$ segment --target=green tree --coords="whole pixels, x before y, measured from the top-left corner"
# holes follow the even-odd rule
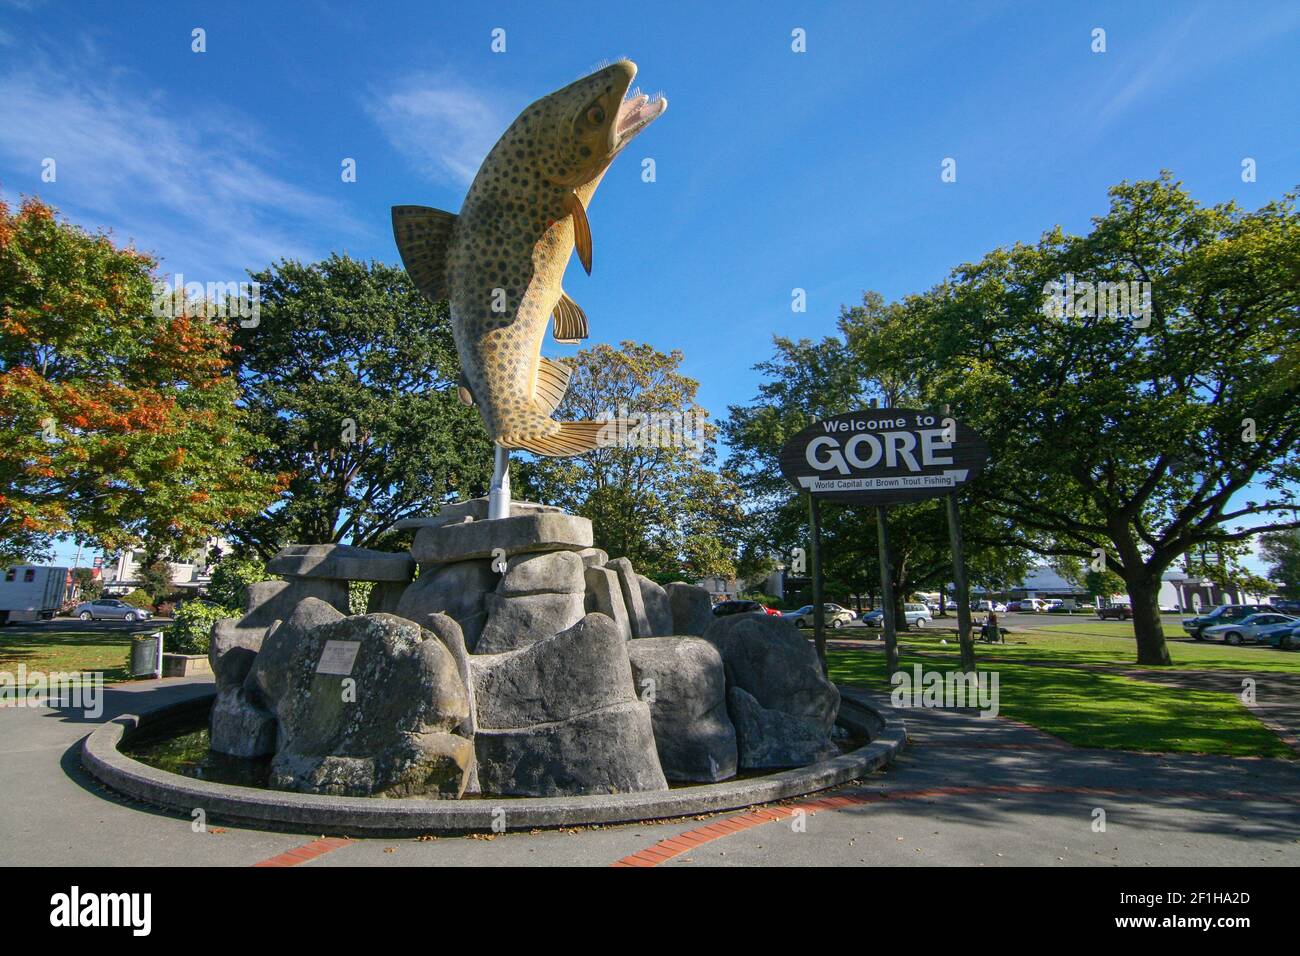
[[[1264,534],[1260,537],[1259,546],[1260,555],[1269,563],[1269,576],[1278,586],[1283,596],[1292,599],[1300,599],[1300,530],[1291,529]]]
[[[147,541],[159,551],[183,552],[204,542],[222,523],[260,509],[274,493],[274,480],[247,467],[255,443],[235,402],[238,387],[230,369],[231,347],[226,328],[203,309],[155,307],[155,260],[67,222],[39,200],[27,199],[16,214],[0,202],[0,561],[45,556],[56,536],[68,535],[112,553]]]
[[[755,367],[766,376],[752,404],[732,406],[721,431],[732,453],[726,464],[744,494],[747,539],[742,547],[749,552],[788,556],[797,547],[810,552],[808,505],[781,474],[777,461],[783,444],[814,421],[865,407],[871,398],[899,407],[910,406],[917,392],[904,377],[888,373],[865,375],[855,351],[858,323],[874,321],[888,309],[878,295],[869,295],[861,308],[843,310],[840,324],[845,337],[829,337],[817,342],[776,337],[773,357]],[[891,578],[897,620],[903,620],[902,604],[917,590],[940,590],[952,579],[952,558],[943,501],[937,500],[891,506],[886,513],[891,542]],[[821,508],[823,581],[827,597],[881,593],[875,508],[825,504]],[[1025,565],[1022,548],[1007,543],[1008,523],[983,509],[963,508],[963,530],[968,546],[968,563],[983,550],[992,550],[997,567]]]
[[[163,557],[151,556],[141,568],[139,572],[140,588],[146,594],[155,602],[162,598],[170,589],[172,584],[172,572],[169,562]]]
[[[274,579],[266,570],[265,562],[255,557],[241,557],[234,555],[226,555],[213,567],[210,581],[206,588],[207,595],[211,600],[236,613],[241,612],[246,605],[248,584]]]
[[[661,353],[648,344],[623,342],[619,348],[601,344],[577,353],[568,389],[554,417],[563,420],[631,418],[635,424],[622,444],[602,447],[584,456],[569,458],[538,458],[518,464],[520,493],[592,519],[596,545],[613,557],[628,557],[642,574],[652,577],[732,576],[735,572],[733,530],[740,520],[733,486],[713,469],[715,429],[695,399],[699,383],[680,373],[681,352]]]
[[[493,454],[476,410],[458,403],[456,385],[459,372],[446,303],[429,303],[414,287],[403,269],[376,262],[367,264],[336,253],[323,262],[307,265],[285,260],[251,277],[260,284],[261,318],[255,327],[237,329],[238,366],[249,422],[268,443],[255,460],[260,470],[283,475],[285,487],[277,502],[256,516],[229,524],[227,532],[241,550],[270,558],[283,544],[345,542],[364,547],[378,542],[397,519],[434,512],[443,501],[486,494]]]
[[[1110,210],[1083,236],[1052,229],[1036,244],[997,249],[924,294],[908,298],[880,321],[862,329],[856,354],[868,372],[881,368],[923,385],[923,396],[946,403],[990,442],[993,461],[975,486],[985,508],[1015,524],[1044,554],[1105,555],[1106,567],[1121,576],[1132,601],[1139,663],[1157,665],[1170,663],[1157,607],[1161,575],[1176,559],[1197,546],[1237,543],[1258,532],[1300,527],[1294,516],[1300,381],[1283,371],[1295,367],[1300,336],[1300,223],[1292,194],[1247,213],[1230,203],[1201,207],[1166,173],[1157,179],[1112,188]],[[1115,285],[1100,303],[1077,285],[1065,311],[1051,308],[1068,280],[1119,283],[1136,296],[1126,310]],[[1263,519],[1250,529],[1234,522]]]
[[[1233,592],[1241,602],[1246,600],[1246,594],[1265,595],[1273,589],[1273,584],[1252,571],[1245,562],[1251,557],[1250,543],[1247,539],[1196,545],[1183,558],[1183,566],[1188,573],[1212,582],[1225,591]]]
[[[93,569],[86,567],[78,567],[73,570],[73,579],[78,591],[81,600],[90,600],[99,596],[103,589],[103,584],[94,574]]]

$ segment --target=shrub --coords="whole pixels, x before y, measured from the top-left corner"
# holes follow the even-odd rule
[[[210,640],[210,634],[213,624],[220,619],[230,617],[237,613],[226,608],[201,601],[190,601],[176,611],[174,620],[168,629],[164,647],[170,652],[185,654],[204,654],[208,652]]]
[[[218,604],[231,609],[241,609],[246,606],[247,584],[273,579],[272,575],[267,572],[264,563],[257,559],[228,556],[220,560],[214,568],[206,591],[210,598]]]
[[[370,595],[376,582],[364,581],[349,581],[349,610],[351,615],[362,615],[366,613]]]
[[[153,598],[141,588],[137,588],[121,598],[123,602],[133,607],[141,609],[152,609],[154,605]]]

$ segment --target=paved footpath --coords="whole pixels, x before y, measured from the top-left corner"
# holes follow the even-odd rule
[[[0,707],[0,865],[271,865],[275,866],[458,865],[978,865],[1300,865],[1300,761],[1140,754],[1078,749],[1006,719],[980,719],[971,712],[907,710],[903,713],[913,740],[894,766],[855,784],[772,807],[669,822],[475,837],[322,839],[318,834],[269,832],[211,823],[206,833],[193,833],[190,820],[118,798],[86,776],[79,766],[79,742],[99,721],[207,691],[208,682],[177,679],[136,683],[106,690],[106,712],[96,721],[45,707]],[[1093,831],[1098,809],[1105,812],[1105,832]]]

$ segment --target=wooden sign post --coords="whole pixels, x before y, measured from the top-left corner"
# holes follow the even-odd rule
[[[887,516],[887,505],[947,496],[950,536],[954,552],[954,568],[963,666],[973,667],[973,648],[970,643],[970,612],[962,543],[955,496],[958,488],[976,476],[988,460],[988,446],[979,435],[944,414],[893,408],[872,408],[819,421],[790,438],[779,456],[782,473],[796,488],[808,494],[813,564],[814,640],[825,668],[824,616],[820,546],[820,501],[876,506],[882,590],[882,622],[890,674],[898,667],[896,620]]]

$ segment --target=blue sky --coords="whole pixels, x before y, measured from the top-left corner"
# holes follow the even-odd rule
[[[590,316],[593,341],[639,340],[685,352],[684,369],[701,381],[700,402],[716,416],[753,395],[772,334],[818,337],[833,332],[840,307],[872,288],[891,298],[923,289],[997,245],[1027,240],[1057,223],[1078,232],[1106,208],[1107,186],[1169,168],[1205,203],[1234,198],[1253,209],[1300,182],[1300,7],[1293,3],[808,4],[658,3],[79,3],[0,0],[0,190],[7,200],[35,192],[81,224],[106,227],[163,257],[163,270],[201,281],[231,281],[282,256],[313,259],[334,250],[397,262],[387,212],[394,203],[426,204],[456,211],[483,153],[523,106],[607,59],[628,55],[640,66],[639,86],[668,95],[670,109],[616,161],[590,207],[596,265],[590,278],[573,261],[565,287]],[[357,162],[357,182],[342,182],[339,163],[348,156]],[[791,312],[791,289],[807,289],[807,313]],[[1257,182],[1241,182],[1242,158],[1257,160]],[[957,160],[957,182],[940,182],[941,162]],[[207,53],[191,52],[193,28],[206,30]],[[39,179],[46,156],[57,161],[57,182]],[[641,160],[653,157],[658,181],[642,182]],[[1092,53],[1092,30],[1106,30],[1106,53]],[[795,28],[806,30],[807,53],[790,50]],[[506,52],[491,52],[493,29],[505,29]]]

